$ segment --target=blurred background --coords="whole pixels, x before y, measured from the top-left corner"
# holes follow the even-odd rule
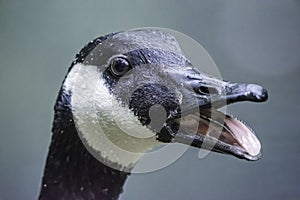
[[[300,105],[300,0],[254,0],[250,1],[242,0],[193,0],[177,1],[171,0],[151,0],[103,1],[99,0],[75,1],[0,0],[0,120],[0,200],[36,199],[39,191],[44,164],[50,140],[53,115],[53,106],[61,83],[74,56],[87,42],[96,37],[110,32],[148,26],[171,28],[189,35],[203,45],[213,58],[225,79],[243,82],[252,82],[261,84],[269,90],[269,101],[263,104],[243,103],[227,108],[230,112],[249,123],[259,136],[263,147],[263,158],[256,162],[248,162],[229,156],[211,153],[203,159],[198,159],[198,150],[191,148],[177,162],[162,170],[151,173],[130,176],[125,185],[121,199],[244,199],[300,199],[300,132],[298,128]]]

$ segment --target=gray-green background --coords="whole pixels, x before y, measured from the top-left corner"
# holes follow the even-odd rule
[[[225,79],[239,81],[260,83],[269,89],[269,101],[263,104],[243,103],[230,107],[229,110],[240,118],[250,123],[259,136],[263,146],[263,158],[257,162],[249,162],[213,153],[200,161],[197,156],[198,150],[192,148],[174,164],[162,170],[147,174],[130,176],[126,183],[121,199],[300,199],[300,132],[298,128],[300,105],[299,83],[300,67],[300,0],[234,0],[180,1],[162,0],[144,1],[146,0],[110,1],[90,0],[84,1],[0,0],[0,113],[0,199],[10,200],[19,199],[36,199],[38,192],[45,159],[50,139],[50,132],[53,115],[53,106],[60,84],[74,56],[86,42],[97,36],[114,31],[125,30],[137,27],[156,26],[174,29],[189,35],[202,44],[214,59]]]

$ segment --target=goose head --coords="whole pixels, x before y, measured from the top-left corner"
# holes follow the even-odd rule
[[[267,100],[267,91],[261,86],[256,84],[238,83],[222,80],[202,72],[187,59],[175,37],[171,34],[160,30],[146,29],[141,29],[111,34],[99,40],[94,40],[84,48],[73,63],[63,84],[63,92],[70,95],[70,105],[76,129],[82,142],[91,154],[100,161],[116,169],[130,171],[137,162],[145,153],[162,144],[175,143],[180,143],[198,148],[202,148],[248,160],[258,160],[261,155],[261,144],[252,129],[242,121],[221,111],[220,108],[230,104],[243,101],[262,102]]]

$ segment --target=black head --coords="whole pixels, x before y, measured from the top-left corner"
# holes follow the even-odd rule
[[[93,42],[88,45],[85,52],[79,54],[80,59],[75,61],[65,82],[66,88],[76,93],[73,79],[76,73],[78,87],[77,94],[77,105],[73,105],[73,115],[78,110],[92,110],[100,124],[104,121],[114,121],[115,126],[108,126],[102,130],[109,133],[116,132],[115,125],[119,126],[117,117],[125,128],[131,119],[128,115],[139,120],[139,125],[153,134],[152,138],[160,142],[179,142],[201,148],[210,149],[217,152],[229,154],[250,160],[257,160],[260,156],[260,143],[251,129],[242,122],[217,110],[225,105],[242,101],[264,102],[267,98],[267,91],[259,85],[253,84],[237,83],[225,81],[212,77],[201,72],[186,58],[174,36],[163,31],[150,29],[141,29],[108,35],[100,42]],[[117,134],[108,137],[118,146],[123,146],[126,150],[135,151],[137,141],[139,144],[139,134],[124,137]],[[80,112],[74,115],[78,117],[77,129],[82,127],[79,118],[85,115]],[[135,140],[134,144],[128,149],[128,141]],[[147,149],[152,148],[154,143],[148,142]],[[89,72],[85,71],[92,66],[93,70]],[[125,132],[135,131],[129,128]],[[121,145],[122,141],[126,141],[126,145]],[[124,128],[117,128],[122,131],[124,135]],[[119,137],[116,143],[114,137]],[[113,102],[110,106],[107,102]],[[69,76],[73,73],[72,78]]]

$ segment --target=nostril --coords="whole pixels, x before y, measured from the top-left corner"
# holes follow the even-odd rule
[[[218,94],[218,90],[212,87],[202,86],[201,85],[198,89],[199,93],[201,94],[205,94],[205,95],[209,94],[210,95],[214,94]]]
[[[200,93],[205,94],[209,94],[209,90],[208,87],[202,86],[200,86],[198,90],[199,90]]]

